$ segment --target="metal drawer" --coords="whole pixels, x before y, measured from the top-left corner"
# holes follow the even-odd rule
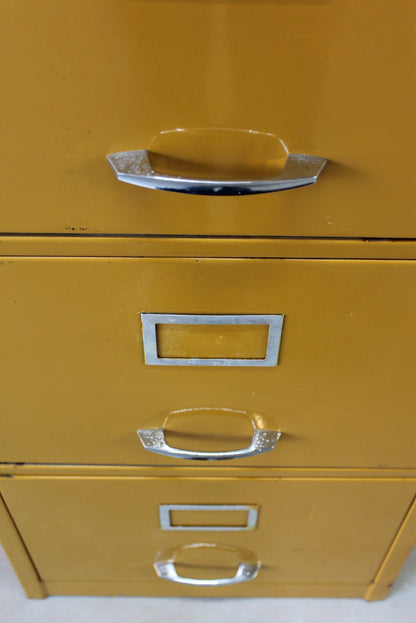
[[[146,451],[136,435],[138,429],[156,437],[162,435],[168,445],[208,458],[218,458],[203,453],[231,452],[235,459],[224,461],[224,466],[367,467],[415,468],[416,446],[415,419],[409,416],[409,406],[414,401],[415,337],[415,262],[371,260],[282,260],[5,258],[0,270],[2,335],[0,372],[2,415],[0,425],[0,454],[3,462],[156,465],[190,465],[188,459]],[[208,320],[206,325],[181,325],[179,334],[161,323],[161,347],[165,364],[185,355],[227,355],[228,364],[235,363],[232,349],[238,347],[237,362],[245,355],[253,356],[252,365],[192,365],[149,365],[145,359],[141,322],[142,313],[181,314]],[[267,326],[245,324],[249,318],[284,316],[278,365],[257,366],[267,339]],[[276,449],[261,454],[237,452],[255,443],[268,443],[267,431],[275,435]],[[228,325],[209,325],[212,315],[223,318],[245,318],[243,325],[235,325],[238,334],[222,332]]]
[[[103,234],[153,234],[360,237],[415,237],[416,231],[414,170],[415,118],[415,91],[414,70],[416,41],[413,30],[416,8],[413,0],[403,0],[396,12],[386,0],[364,0],[358,4],[341,0],[281,0],[260,2],[182,2],[138,0],[133,2],[86,0],[80,8],[73,0],[24,2],[3,1],[0,35],[4,46],[2,118],[7,120],[0,147],[3,192],[0,232]],[[282,140],[290,152],[324,157],[330,161],[317,186],[258,196],[202,197],[134,188],[116,181],[105,159],[108,153],[144,149],[195,163],[206,146],[194,142],[185,153],[162,132],[197,128],[253,131]],[[235,157],[246,169],[246,175],[270,154],[257,151],[252,131],[244,151],[235,143]],[[219,147],[208,156],[217,164],[223,156]]]
[[[97,594],[251,596],[349,596],[370,598],[374,591],[388,590],[382,579],[373,584],[385,555],[402,556],[407,544],[399,540],[391,547],[394,536],[405,518],[415,492],[415,483],[380,479],[350,480],[337,477],[314,478],[313,472],[306,478],[286,477],[278,479],[205,478],[109,477],[56,477],[51,469],[49,475],[34,477],[19,476],[1,481],[1,491],[10,514],[47,594]],[[158,518],[160,505],[167,502],[177,504],[214,503],[218,505],[257,503],[259,521],[250,531],[222,531],[220,518],[216,530],[206,529],[198,532],[162,530]],[[154,562],[162,575],[162,563],[170,565],[176,575],[174,582],[156,576]],[[243,583],[236,581],[237,569],[246,568],[256,566],[256,572]],[[16,552],[10,547],[11,560]]]

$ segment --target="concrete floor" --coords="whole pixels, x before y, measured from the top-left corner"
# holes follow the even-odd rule
[[[258,623],[263,619],[271,622],[284,623],[416,623],[416,548],[412,554],[386,601],[367,603],[361,600],[331,599],[212,599],[93,597],[51,597],[44,600],[31,600],[27,599],[6,557],[0,547],[0,623],[193,623]]]

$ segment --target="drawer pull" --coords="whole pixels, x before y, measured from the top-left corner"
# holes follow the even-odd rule
[[[218,452],[195,451],[185,450],[170,446],[166,440],[163,427],[153,429],[137,430],[137,433],[145,449],[155,453],[174,458],[197,460],[224,460],[244,458],[268,452],[274,448],[281,435],[280,431],[265,430],[257,428],[253,421],[254,430],[250,445],[245,448],[235,450]]]
[[[284,168],[280,175],[262,179],[232,180],[217,180],[195,179],[156,172],[152,167],[148,153],[145,149],[135,151],[117,152],[107,156],[108,161],[120,181],[146,188],[200,195],[241,195],[265,193],[292,189],[316,183],[319,176],[326,164],[326,158],[301,154],[289,154]]]
[[[256,577],[261,565],[254,554],[247,550],[238,549],[238,551],[243,558],[239,564],[236,574],[232,577],[205,579],[186,577],[178,575],[175,564],[175,556],[177,552],[174,551],[164,556],[162,552],[153,565],[158,577],[170,581],[188,585],[209,587],[231,585],[252,580]],[[198,543],[182,547],[181,549],[200,548],[216,548],[235,552],[236,548],[221,545],[219,548],[216,544],[207,543]]]

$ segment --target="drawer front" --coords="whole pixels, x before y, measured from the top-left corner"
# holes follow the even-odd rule
[[[77,590],[76,586],[100,585],[111,590],[111,583],[136,584],[136,594],[146,594],[150,584],[156,583],[158,595],[172,591],[172,583],[157,576],[153,563],[171,560],[177,575],[184,580],[200,580],[201,586],[187,586],[182,581],[173,588],[178,594],[239,595],[261,593],[265,586],[272,584],[276,595],[287,585],[321,587],[321,593],[331,587],[353,586],[363,594],[373,580],[410,505],[415,492],[415,483],[385,480],[299,479],[265,480],[257,479],[139,478],[129,477],[121,478],[22,477],[2,482],[1,487],[5,502],[41,579],[47,584],[65,586],[64,591]],[[160,504],[256,505],[258,512],[257,524],[249,531],[230,531],[220,529],[229,525],[230,513],[224,510],[224,523],[219,510],[216,515],[216,531],[207,527],[197,532],[185,529],[180,532],[162,529],[159,518]],[[242,585],[209,586],[209,581],[234,577],[245,558],[257,567],[257,575]],[[204,525],[204,511],[200,511],[193,522],[191,511],[187,516],[188,525]]]
[[[0,379],[1,391],[0,454],[2,462],[189,465],[186,459],[168,457],[145,450],[136,433],[138,429],[152,435],[159,429],[168,446],[199,452],[227,452],[251,446],[255,429],[282,434],[272,452],[226,461],[224,465],[371,467],[414,468],[416,453],[415,419],[410,414],[416,397],[414,381],[416,324],[415,262],[409,261],[150,259],[88,259],[6,258],[0,268],[1,316],[3,328]],[[278,365],[148,365],[144,354],[141,321],[142,313],[198,315],[208,319],[214,316],[284,317]],[[245,356],[258,360],[267,342],[267,326],[246,324],[233,326],[209,325],[159,325],[159,352],[166,363],[185,357],[224,357],[231,362]]]
[[[319,236],[415,237],[416,229],[413,152],[415,141],[414,25],[416,10],[414,0],[402,0],[396,12],[386,0],[365,0],[361,2],[306,0],[225,3],[156,1],[86,0],[80,10],[75,0],[2,1],[1,39],[4,45],[3,118],[8,120],[0,142],[3,181],[0,232],[131,233]],[[136,188],[117,181],[105,160],[108,153],[146,149],[193,165],[207,151],[208,164],[225,158],[221,144],[190,141],[186,152],[164,132],[194,128],[251,130],[282,141],[290,152],[324,157],[330,162],[316,186],[260,196],[200,197]],[[242,151],[238,140],[231,148],[248,178],[257,176],[256,162],[267,164],[269,152],[258,147],[254,134],[249,135]],[[232,173],[222,172],[227,180]]]

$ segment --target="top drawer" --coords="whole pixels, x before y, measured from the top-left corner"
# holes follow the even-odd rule
[[[4,51],[3,104],[2,118],[7,120],[0,145],[3,195],[0,232],[255,235],[376,237],[415,237],[416,229],[414,163],[416,89],[414,77],[416,4],[411,0],[402,0],[397,11],[385,0],[364,0],[360,3],[341,0],[263,0],[260,4],[241,0],[180,2],[148,0],[85,0],[81,6],[74,0],[3,1],[0,31]],[[273,194],[226,197],[203,197],[142,189],[117,182],[106,161],[107,153],[156,147],[152,141],[158,136],[157,150],[164,156],[166,132],[182,128],[230,128],[268,133],[283,141],[290,152],[322,156],[330,161],[317,185]],[[236,143],[236,156],[249,170],[269,155],[252,151],[250,139],[243,154]],[[203,158],[205,144],[192,143],[185,159]],[[179,159],[184,153],[169,142],[169,154]]]

